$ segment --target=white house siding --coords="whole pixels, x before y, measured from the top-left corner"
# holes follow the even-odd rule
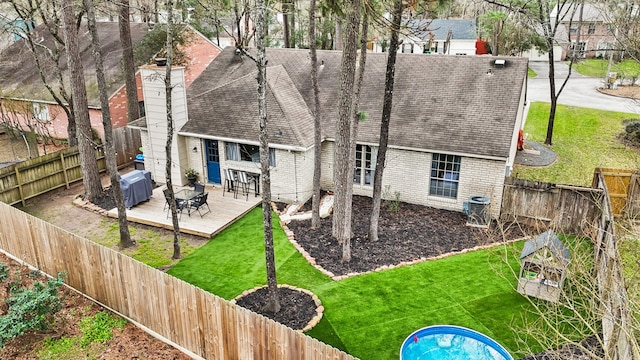
[[[166,158],[165,147],[167,135],[167,126],[165,88],[164,83],[165,67],[147,66],[141,68],[142,88],[144,94],[146,118],[150,144],[144,149],[145,155],[145,169],[148,162],[153,162],[153,166],[149,167],[152,177],[156,182],[164,183]],[[184,151],[185,141],[183,137],[177,137],[177,131],[187,122],[186,93],[184,83],[184,67],[173,67],[172,72],[172,111],[175,131],[172,149],[172,180],[174,184],[183,185],[187,182],[182,171],[187,168],[187,158]]]
[[[389,186],[388,196],[393,198],[397,191],[400,195],[400,201],[455,211],[462,211],[464,202],[468,201],[470,196],[485,196],[491,198],[491,213],[495,218],[499,215],[503,189],[505,168],[506,162],[465,157],[461,158],[461,168],[457,199],[453,199],[429,195],[429,178],[431,167],[432,153],[395,149],[389,149],[387,155],[387,162],[383,179],[383,192]],[[322,188],[327,189],[333,189],[333,142],[324,143],[322,157],[323,168],[322,181]],[[372,186],[354,185],[354,195],[372,196]]]
[[[275,149],[275,158],[276,162],[275,166],[270,168],[271,182],[271,196],[273,201],[279,201],[289,203],[304,203],[312,196],[313,184],[313,148],[304,152]],[[219,144],[222,178],[224,182],[224,169],[228,168],[255,173],[261,173],[260,164],[246,161],[232,161],[226,160],[226,152],[225,142],[220,141]]]
[[[512,135],[512,141],[511,141],[509,157],[506,164],[507,168],[504,175],[509,176],[513,167],[513,166],[517,152],[517,144],[519,135],[519,131],[524,128],[525,122],[527,115],[529,107],[525,105],[527,80],[526,76],[524,82],[523,80],[520,102],[521,105],[516,115],[516,123],[514,126],[514,131]]]
[[[204,141],[199,138],[178,136],[184,141],[185,145],[185,151],[182,152],[186,155],[186,159],[184,163],[185,169],[183,169],[183,173],[186,168],[191,168],[195,169],[198,173],[198,181],[201,183],[206,183],[208,179],[207,178],[207,173],[206,162],[205,158],[206,152]],[[194,146],[197,150],[197,152],[193,152]]]

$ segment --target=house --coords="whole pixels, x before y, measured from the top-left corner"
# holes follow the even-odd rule
[[[443,54],[452,55],[476,55],[476,41],[477,37],[476,28],[476,21],[473,19],[432,19],[422,20],[412,19],[407,22],[405,28],[400,37],[402,41],[399,51],[405,53]],[[378,41],[374,47],[374,51],[380,52],[387,51],[382,47],[388,47],[388,44],[384,45],[383,42]]]
[[[608,4],[596,2],[583,2],[574,4],[560,11],[555,7],[550,16],[553,18],[560,17],[560,24],[556,37],[558,41],[562,46],[562,59],[568,59],[575,52],[576,58],[580,59],[585,58],[604,57],[609,49],[614,49],[616,43],[615,26]]]
[[[525,117],[527,59],[507,57],[502,58],[467,56],[427,56],[415,54],[398,54],[388,154],[383,186],[392,194],[397,193],[401,201],[460,211],[469,196],[478,195],[490,198],[492,216],[498,216],[505,177],[510,174],[516,152],[518,135]],[[215,184],[222,184],[224,169],[231,169],[258,173],[258,117],[256,86],[256,64],[246,56],[237,55],[234,48],[227,47],[186,91],[180,85],[183,69],[177,66],[173,72],[173,117],[177,131],[173,144],[172,182],[185,185],[184,169],[194,168],[202,175],[200,180]],[[271,49],[267,50],[267,98],[272,195],[275,201],[303,203],[311,197],[313,170],[313,95],[309,73],[310,60],[307,49]],[[371,196],[384,91],[386,54],[372,52],[368,57],[359,107],[368,117],[359,125],[353,186],[354,194]],[[145,155],[145,165],[156,182],[164,183],[166,127],[163,68],[148,66],[141,69],[145,95],[146,117],[132,125],[140,128]],[[318,70],[322,123],[322,188],[333,189],[334,146],[338,101],[341,52],[318,51]]]
[[[0,115],[28,129],[28,124],[35,122],[47,136],[66,140],[68,120],[63,108],[59,106],[46,88],[34,59],[25,41],[21,40],[8,47],[0,55]],[[118,22],[98,22],[97,27],[104,59],[105,76],[107,81],[111,116],[114,129],[127,125],[127,111],[125,82],[121,67],[122,52],[119,36]],[[95,66],[91,49],[91,40],[86,28],[85,22],[80,30],[79,44],[85,75],[91,125],[98,135],[103,136],[102,114],[95,74]],[[189,31],[189,41],[184,51],[187,55],[187,87],[198,76],[221,50],[193,28],[187,27],[185,31]],[[61,65],[52,63],[44,54],[39,56],[41,62],[45,65],[44,75],[53,88],[57,89],[59,82],[53,69],[58,67],[66,73],[66,56],[63,51],[61,55]],[[35,29],[35,33],[40,36],[35,40],[40,44],[38,48],[43,52],[55,48],[53,37],[43,24]],[[149,30],[148,25],[144,23],[131,23],[131,35],[134,46],[140,43]],[[137,78],[138,90],[138,100],[143,108],[143,101],[140,74]]]

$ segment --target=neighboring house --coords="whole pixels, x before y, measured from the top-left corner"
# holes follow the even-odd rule
[[[406,24],[400,37],[402,41],[398,52],[407,53],[441,54],[454,55],[476,55],[476,41],[477,37],[476,28],[476,21],[473,19],[433,19],[431,20],[411,20]],[[388,40],[385,46],[379,40],[374,46],[374,51],[379,52],[386,51],[383,47],[388,48]]]
[[[401,201],[460,211],[471,195],[490,197],[492,214],[498,216],[503,190],[504,178],[510,174],[516,153],[518,133],[523,125],[528,62],[524,58],[461,56],[427,56],[415,54],[398,54],[387,161],[383,183],[387,193],[398,194]],[[220,185],[225,168],[258,173],[258,116],[255,63],[246,56],[236,55],[234,48],[228,47],[217,57],[187,91],[180,85],[182,69],[177,67],[173,73],[174,94],[173,117],[177,131],[174,142],[172,182],[185,185],[184,169],[195,168],[201,175],[200,180]],[[303,203],[311,197],[313,173],[313,93],[310,78],[308,50],[268,48],[267,99],[272,194],[273,200]],[[359,109],[368,115],[359,125],[353,185],[355,194],[371,196],[383,102],[386,54],[368,53]],[[153,66],[141,69],[148,116],[134,124],[140,129],[145,155],[145,165],[157,182],[164,183],[166,127],[166,114],[162,76],[166,70]],[[318,74],[322,122],[322,189],[333,190],[335,124],[337,119],[341,53],[333,51],[318,51]]]
[[[65,112],[55,101],[44,85],[34,59],[23,39],[8,47],[0,55],[0,101],[2,105],[0,115],[19,122],[25,127],[30,123],[37,122],[47,135],[55,138],[66,139],[68,120]],[[127,113],[125,81],[122,72],[122,52],[117,22],[101,22],[97,24],[104,61],[105,76],[107,83],[113,128],[127,126]],[[95,65],[91,49],[91,40],[84,23],[80,29],[79,43],[82,63],[84,68],[91,126],[101,137],[103,133],[102,115],[95,73]],[[196,78],[221,50],[199,33],[189,27],[193,35],[189,44],[184,50],[188,57],[187,86]],[[56,91],[59,84],[52,69],[60,67],[64,74],[64,81],[67,81],[66,53],[61,54],[61,65],[51,63],[42,53],[39,58],[45,63],[44,75]],[[42,52],[55,48],[52,36],[43,25],[36,28],[38,47]],[[148,23],[131,23],[131,36],[134,47],[148,31]],[[143,108],[140,77],[138,73],[138,100]]]
[[[614,33],[615,29],[607,3],[583,2],[568,7],[559,13],[557,6],[551,13],[552,18],[560,17],[560,26],[556,35],[556,39],[563,49],[562,55],[562,59],[566,59],[571,56],[575,52],[576,58],[580,59],[585,58],[604,57],[609,49],[615,48],[616,39]]]

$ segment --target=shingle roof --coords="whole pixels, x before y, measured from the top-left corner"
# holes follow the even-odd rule
[[[412,20],[407,23],[407,28],[411,31],[413,35],[417,36],[423,40],[428,41],[430,33],[434,35],[434,40],[443,40],[447,39],[448,33],[451,29],[452,35],[451,39],[456,40],[474,40],[477,38],[475,20],[473,19],[425,19],[423,20]]]
[[[520,260],[544,248],[548,248],[558,261],[561,261],[565,266],[569,264],[570,255],[569,251],[552,230],[549,230],[536,237],[527,241],[524,246],[520,258]]]
[[[389,144],[395,146],[492,157],[507,158],[527,71],[527,60],[523,58],[507,58],[505,67],[495,67],[493,57],[457,56],[428,56],[420,54],[398,54]],[[218,137],[257,142],[257,117],[256,66],[250,59],[236,55],[230,46],[218,56],[187,91],[189,120],[180,131]],[[308,147],[313,146],[313,96],[310,78],[308,49],[267,49],[269,87],[267,93],[270,134],[283,133],[280,137],[270,136],[270,143]],[[386,53],[367,53],[367,63],[361,94],[360,109],[369,115],[359,126],[358,141],[368,143],[378,143],[383,100],[386,63]],[[333,139],[337,115],[341,53],[334,51],[318,51],[319,72],[318,77],[324,137]]]
[[[13,44],[0,53],[0,96],[33,100],[52,101],[54,100],[46,89],[41,79],[34,59],[24,40]],[[104,61],[105,75],[109,87],[108,92],[111,96],[124,82],[120,68],[122,48],[119,38],[118,22],[101,22],[97,24]],[[85,22],[79,31],[79,44],[85,75],[89,105],[99,107],[99,99],[95,74],[95,66],[91,49],[91,39],[86,27]],[[55,89],[58,83],[55,79],[53,68],[59,67],[65,72],[67,68],[66,54],[62,53],[60,65],[45,61],[45,72],[48,80]],[[43,24],[35,29],[36,33],[40,36],[37,40],[39,44],[54,50],[53,37]],[[131,29],[132,43],[137,43],[148,30],[148,25],[141,23],[131,23]],[[46,51],[40,47],[40,51]]]

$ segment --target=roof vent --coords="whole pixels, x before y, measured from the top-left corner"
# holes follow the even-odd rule
[[[506,60],[502,59],[496,59],[494,63],[496,66],[500,66],[504,67],[506,63]]]

